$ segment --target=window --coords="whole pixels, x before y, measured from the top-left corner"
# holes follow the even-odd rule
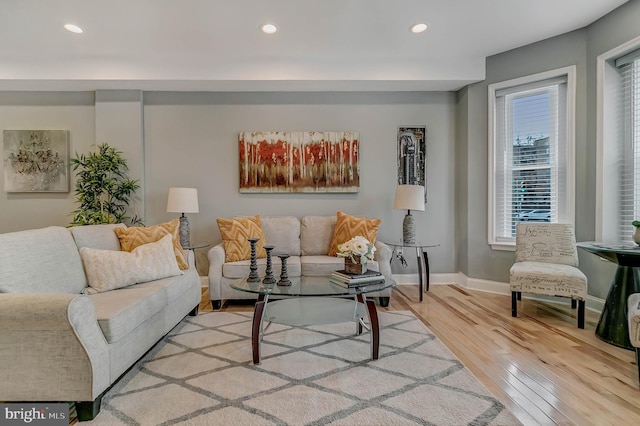
[[[616,241],[632,243],[632,232],[631,222],[640,219],[640,51],[636,51],[615,60],[615,65],[620,74],[618,104],[616,109],[620,115],[618,120],[620,137],[618,141],[620,145],[617,150],[619,156],[618,161],[620,173],[619,198]]]
[[[640,36],[597,57],[597,152],[596,187],[596,240],[614,243],[626,243],[633,244],[632,237],[634,230],[631,221],[640,219]]]
[[[575,89],[575,66],[537,75],[489,85],[489,244],[495,249],[513,249],[515,242],[515,225],[519,222],[542,222],[573,223],[574,202],[573,175],[574,154],[573,133]]]

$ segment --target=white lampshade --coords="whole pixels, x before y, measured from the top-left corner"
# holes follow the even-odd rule
[[[424,187],[420,185],[398,185],[396,189],[394,204],[394,209],[407,210],[413,210],[424,211],[425,209],[424,194]]]
[[[183,213],[198,213],[199,211],[197,189],[193,188],[172,187],[169,190],[166,212]]]

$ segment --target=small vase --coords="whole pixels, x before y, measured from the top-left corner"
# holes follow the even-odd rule
[[[345,257],[345,271],[350,274],[362,274],[366,272],[367,270],[367,266],[366,262],[363,264],[358,262],[356,263],[352,262],[350,258],[349,257]],[[354,258],[358,261],[360,259],[358,258]]]
[[[632,238],[633,238],[633,241],[637,244],[635,245],[640,245],[640,227],[635,227],[635,231]]]

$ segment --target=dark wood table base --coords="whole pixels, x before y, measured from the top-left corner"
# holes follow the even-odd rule
[[[369,320],[368,326],[363,323],[363,318],[359,318],[356,328],[357,336],[362,333],[363,326],[369,329],[371,333],[371,360],[377,360],[379,356],[379,344],[380,340],[379,323],[376,306],[374,300],[367,300],[363,294],[357,294],[357,301],[366,307]],[[260,294],[255,305],[254,313],[252,323],[252,351],[254,364],[260,364],[261,360],[260,345],[262,326],[265,309],[267,303],[264,295]]]

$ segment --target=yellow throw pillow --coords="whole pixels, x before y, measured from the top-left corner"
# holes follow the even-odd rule
[[[226,257],[225,262],[232,262],[251,259],[251,248],[247,238],[260,238],[256,245],[256,249],[257,257],[262,258],[266,257],[266,252],[263,247],[265,238],[262,229],[259,215],[251,217],[238,217],[229,219],[217,218],[218,227],[223,240]]]
[[[115,228],[114,230],[119,239],[122,251],[131,252],[138,246],[158,241],[164,236],[168,234],[172,235],[172,242],[175,256],[181,270],[185,270],[189,268],[183,249],[179,241],[179,218],[174,220],[148,227]]]
[[[337,219],[329,250],[328,256],[334,256],[338,253],[337,246],[357,236],[362,236],[370,242],[375,242],[378,229],[381,223],[381,219],[371,219],[352,216],[342,212],[337,212]]]

